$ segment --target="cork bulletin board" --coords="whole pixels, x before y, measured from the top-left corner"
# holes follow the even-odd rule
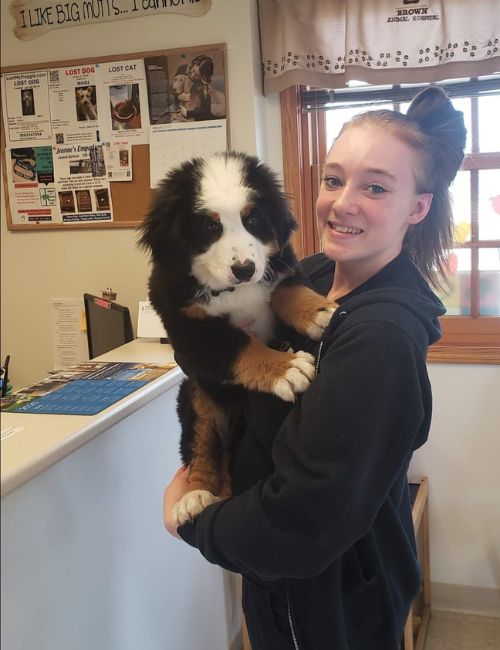
[[[2,134],[1,141],[2,171],[6,202],[7,227],[11,231],[104,228],[135,228],[141,223],[148,209],[155,186],[173,164],[197,155],[205,155],[229,148],[229,123],[226,44],[212,44],[199,46],[8,67],[2,68]]]

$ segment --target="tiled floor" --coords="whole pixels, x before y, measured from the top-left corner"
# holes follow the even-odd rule
[[[434,611],[430,620],[425,650],[500,650],[500,619]]]

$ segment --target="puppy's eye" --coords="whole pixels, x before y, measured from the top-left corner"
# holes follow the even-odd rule
[[[215,232],[220,232],[222,229],[220,222],[215,221],[209,217],[205,217],[204,225],[205,229]]]
[[[261,218],[261,216],[258,211],[257,209],[253,209],[244,219],[244,221],[245,225],[250,226],[254,226],[258,224]]]

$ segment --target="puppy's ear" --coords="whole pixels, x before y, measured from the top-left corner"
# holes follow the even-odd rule
[[[261,163],[257,166],[261,177],[259,181],[259,186],[262,192],[262,197],[270,209],[268,213],[277,236],[277,239],[280,249],[289,241],[291,235],[298,227],[289,205],[288,197],[283,192],[277,176],[267,165]]]
[[[167,181],[163,181],[162,185],[156,190],[151,207],[144,220],[138,230],[139,234],[138,245],[145,250],[150,253],[152,259],[157,260],[165,255],[165,248],[168,244],[175,219],[175,211],[171,194]]]
[[[278,235],[278,242],[281,248],[288,242],[292,234],[298,227],[297,223],[289,206],[289,201],[287,196],[284,193],[280,192],[276,202],[276,218],[273,222]]]
[[[182,221],[187,218],[192,209],[192,201],[195,185],[195,169],[196,159],[184,163],[170,172],[155,191],[151,207],[139,230],[138,245],[150,253],[153,260],[161,260],[168,264],[177,257],[180,251],[188,246]]]

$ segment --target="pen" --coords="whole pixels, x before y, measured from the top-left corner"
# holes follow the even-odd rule
[[[10,355],[7,355],[4,364],[3,369],[4,367],[4,373],[1,396],[3,397],[6,395],[8,382],[8,368],[10,360]]]

